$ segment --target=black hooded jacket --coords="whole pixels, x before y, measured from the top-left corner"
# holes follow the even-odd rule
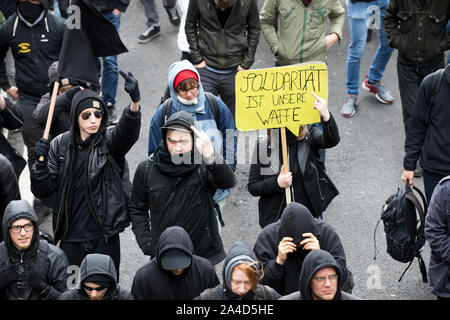
[[[211,263],[206,259],[193,254],[194,248],[189,236],[183,228],[174,226],[166,229],[161,235],[158,243],[156,256],[148,263],[139,269],[134,278],[131,292],[136,300],[191,300],[198,296],[205,289],[214,287],[220,283]],[[181,275],[177,276],[168,271],[164,270],[161,265],[161,257],[165,251],[171,249],[179,249],[192,257],[191,265],[185,269]]]
[[[20,94],[35,100],[38,102],[41,96],[49,91],[48,85],[48,69],[52,63],[58,59],[65,28],[64,20],[55,16],[45,9],[44,15],[32,24],[27,23],[19,16],[17,12],[8,19],[5,23],[0,26],[0,86],[6,91],[10,86],[5,67],[4,59],[9,48],[11,48],[15,63],[16,74],[15,79]]]
[[[225,258],[225,253],[219,231],[212,198],[217,188],[225,189],[233,187],[236,182],[234,173],[217,151],[215,155],[215,159],[212,164],[206,165],[197,151],[195,143],[191,152],[186,154],[190,159],[199,160],[200,164],[174,164],[164,142],[167,130],[163,130],[163,141],[150,158],[139,164],[134,177],[129,209],[132,221],[132,228],[138,243],[144,254],[154,256],[157,242],[161,233],[168,227],[175,225],[183,227],[189,235],[194,245],[194,253],[208,259],[214,266]],[[191,130],[187,124],[193,121],[192,117],[184,110],[171,116],[166,123],[166,127],[177,125]],[[149,218],[149,209],[151,213]]]
[[[67,290],[67,273],[68,261],[63,251],[57,247],[39,239],[39,234],[36,214],[30,204],[24,200],[11,201],[6,209],[3,217],[2,226],[3,232],[6,240],[0,244],[0,268],[5,268],[12,263],[15,267],[17,272],[16,277],[9,285],[0,291],[0,299],[9,300],[56,300],[63,291]],[[34,226],[34,231],[30,248],[20,251],[13,245],[9,236],[9,228],[15,221],[23,218],[30,220]],[[46,282],[49,287],[42,293],[38,292],[29,285],[25,280],[31,268],[39,272],[39,276]]]
[[[21,196],[18,181],[12,165],[8,159],[0,153],[0,222],[3,218],[3,215],[6,208],[10,201],[15,200],[20,200]],[[4,231],[0,230],[0,242],[3,241],[3,232]]]
[[[128,291],[121,288],[117,281],[117,273],[113,262],[110,256],[101,254],[88,254],[83,260],[80,266],[80,284],[83,284],[87,278],[93,275],[102,275],[107,277],[111,280],[112,286],[108,290],[102,300],[134,300],[132,295]],[[63,293],[58,300],[89,300],[88,296],[83,288],[78,289],[74,288]]]
[[[125,185],[128,179],[126,168],[125,156],[139,138],[141,119],[141,112],[133,112],[126,106],[119,121],[115,126],[107,127],[108,119],[108,113],[104,111],[99,131],[87,139],[88,147],[87,156],[88,160],[84,167],[83,180],[84,186],[84,196],[90,212],[102,229],[104,238],[108,239],[124,230],[130,223],[127,205],[129,195]],[[34,195],[39,198],[46,198],[56,192],[56,201],[53,212],[53,228],[56,242],[65,238],[69,229],[68,219],[73,195],[71,191],[74,184],[72,180],[74,156],[79,143],[79,128],[75,115],[78,104],[83,100],[89,98],[100,99],[93,91],[86,89],[77,93],[73,99],[71,119],[72,123],[71,131],[60,135],[51,141],[47,163],[36,162],[31,171],[31,188]],[[100,100],[103,110],[107,110],[105,104]],[[61,155],[63,147],[66,151]]]
[[[333,300],[360,300],[357,297],[342,291],[342,274],[340,268],[331,254],[323,250],[314,250],[305,258],[299,280],[299,286],[300,290],[289,295],[283,297],[279,300],[313,300],[311,292],[311,280],[318,271],[325,268],[334,268],[338,276],[338,281],[336,294]]]
[[[298,244],[305,239],[301,234],[309,232],[318,238],[321,249],[327,251],[334,257],[341,269],[342,278],[346,289],[351,291],[353,284],[352,276],[346,265],[346,258],[344,250],[338,235],[332,227],[324,221],[314,218],[306,207],[298,203],[292,202],[283,212],[281,219],[277,222],[270,224],[263,229],[259,235],[254,246],[254,251],[259,260],[264,264],[264,277],[261,282],[270,286],[282,295],[285,295],[299,290],[298,281],[304,260],[310,251],[297,247],[297,251],[289,254],[287,259],[283,265],[279,265],[276,261],[278,253],[278,245],[284,237],[292,237],[294,243]]]
[[[235,294],[231,288],[231,275],[235,266],[241,262],[254,263],[258,270],[261,270],[262,266],[258,261],[253,251],[246,243],[238,241],[234,244],[231,247],[224,262],[222,273],[222,283],[215,287],[204,291],[202,293],[196,300],[276,300],[281,297],[275,290],[269,287],[257,284],[255,293],[251,290],[242,296]]]

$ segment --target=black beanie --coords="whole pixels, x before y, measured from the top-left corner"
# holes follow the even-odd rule
[[[77,104],[76,111],[75,113],[76,117],[84,110],[90,108],[95,108],[103,111],[104,112],[105,111],[103,107],[103,102],[99,99],[93,97],[89,97],[87,98],[82,100]]]
[[[83,284],[87,282],[96,284],[100,286],[106,287],[108,288],[112,286],[114,281],[107,275],[99,274],[94,274],[87,277],[83,280]]]

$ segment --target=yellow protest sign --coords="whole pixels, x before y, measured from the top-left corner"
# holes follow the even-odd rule
[[[326,64],[322,62],[312,62],[302,64],[280,67],[261,69],[244,70],[237,73],[235,82],[236,88],[236,128],[242,131],[287,127],[293,134],[298,135],[300,125],[320,122],[320,114],[314,107],[314,98],[310,92],[316,93],[321,98],[328,100],[328,72]]]

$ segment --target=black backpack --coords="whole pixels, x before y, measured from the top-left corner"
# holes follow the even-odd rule
[[[424,230],[425,218],[427,211],[427,202],[423,193],[415,186],[411,189],[407,180],[404,189],[400,188],[384,202],[381,212],[381,217],[376,226],[375,233],[381,219],[383,221],[387,244],[387,252],[395,260],[405,263],[409,262],[409,264],[401,276],[398,281],[400,282],[403,276],[411,265],[415,257],[418,258],[420,270],[423,278],[423,282],[427,283],[427,273],[425,264],[420,252],[426,241]],[[415,195],[413,189],[417,192],[422,200],[423,207]],[[374,235],[375,250],[376,250],[375,234]],[[377,251],[375,253],[374,261],[376,259]]]

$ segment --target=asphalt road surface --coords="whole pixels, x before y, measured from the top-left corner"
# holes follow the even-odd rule
[[[329,89],[329,107],[337,122],[342,140],[337,147],[326,151],[326,170],[341,194],[332,201],[324,216],[324,220],[333,226],[340,236],[346,253],[348,267],[354,273],[355,287],[353,293],[361,298],[379,300],[436,299],[429,291],[428,285],[422,282],[417,260],[413,263],[401,282],[397,281],[407,265],[393,260],[386,252],[386,242],[381,223],[375,236],[379,253],[374,261],[374,231],[380,215],[382,205],[387,197],[403,185],[401,180],[404,136],[396,70],[397,52],[393,54],[384,74],[383,83],[392,93],[395,99],[394,104],[384,105],[378,102],[374,96],[364,91],[360,93],[360,104],[354,117],[345,120],[340,114],[340,108],[346,97],[346,56],[349,40],[347,20],[342,41],[331,48],[328,55]],[[161,35],[146,44],[139,44],[136,39],[146,29],[143,3],[132,0],[129,9],[122,15],[120,35],[130,52],[119,56],[119,69],[132,72],[139,82],[141,91],[142,123],[140,138],[127,156],[132,177],[139,162],[146,159],[149,124],[167,85],[167,74],[170,64],[180,59],[181,54],[176,43],[178,28],[170,24],[166,13],[160,1],[156,1],[161,21]],[[252,132],[248,140],[242,139],[244,135],[239,135],[238,159],[248,159],[237,167],[238,184],[234,187],[225,208],[223,215],[226,225],[221,232],[226,251],[236,240],[246,241],[252,248],[260,229],[258,219],[257,199],[250,195],[247,189],[249,161],[258,132]],[[121,234],[121,257],[120,281],[122,287],[130,290],[135,272],[148,261],[138,246],[130,227]],[[253,68],[273,67],[272,55],[262,35]],[[374,31],[372,39],[367,45],[361,67],[360,81],[367,73],[378,44],[378,32]],[[124,81],[120,77],[117,99],[119,108],[123,108],[130,100],[123,88]],[[22,197],[31,200],[32,196],[29,190],[29,180],[26,171],[21,176]],[[429,247],[427,243],[422,252],[428,268],[429,256]],[[19,133],[9,135],[20,149],[21,143]],[[423,190],[422,178],[414,181]],[[217,267],[218,276],[221,280],[221,263]],[[51,225],[49,219],[44,224],[47,228]],[[259,0],[260,8],[264,1]]]

